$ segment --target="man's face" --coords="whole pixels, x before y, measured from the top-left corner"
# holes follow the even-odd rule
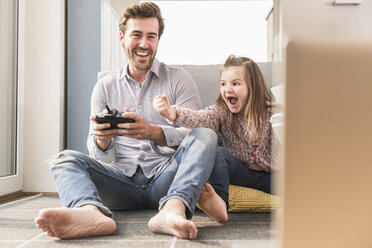
[[[158,21],[156,17],[152,17],[150,18],[128,19],[125,34],[120,33],[120,39],[129,60],[129,70],[143,70],[147,71],[151,66],[156,54],[158,46],[159,40],[158,29],[159,31],[159,25]]]

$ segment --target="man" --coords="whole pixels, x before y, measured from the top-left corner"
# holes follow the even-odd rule
[[[92,93],[91,106],[91,123],[87,144],[90,156],[74,151],[63,151],[51,160],[51,170],[64,208],[42,209],[35,221],[37,226],[50,236],[62,238],[72,238],[112,234],[116,229],[116,225],[111,216],[111,210],[145,209],[159,208],[161,210],[149,222],[149,227],[153,232],[170,234],[181,238],[194,239],[197,234],[197,228],[191,220],[200,193],[211,173],[216,153],[217,135],[209,129],[197,129],[191,132],[187,129],[172,126],[152,108],[152,102],[155,96],[164,93],[168,95],[172,104],[176,104],[182,107],[197,109],[201,107],[198,91],[192,78],[183,70],[169,67],[155,59],[159,40],[165,27],[159,9],[154,3],[145,2],[126,9],[121,17],[120,26],[120,40],[128,58],[128,63],[122,70],[111,74],[98,81]],[[96,124],[97,113],[103,110],[106,104],[112,108],[125,111],[123,117],[135,119],[135,123],[118,124],[118,129],[109,129],[110,123]],[[208,206],[212,206],[216,195],[212,189],[198,203],[208,211]],[[99,162],[111,152],[114,152],[114,162],[110,164]]]

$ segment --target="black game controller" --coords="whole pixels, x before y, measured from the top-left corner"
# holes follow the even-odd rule
[[[101,113],[97,114],[96,122],[100,124],[103,123],[110,123],[111,126],[110,127],[105,129],[115,129],[119,128],[116,126],[120,123],[134,123],[135,121],[134,119],[130,118],[123,118],[122,116],[123,112],[119,112],[119,111],[115,109],[110,109],[107,104],[106,107],[106,109]]]

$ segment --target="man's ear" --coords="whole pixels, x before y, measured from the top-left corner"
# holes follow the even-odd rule
[[[124,35],[120,30],[119,32],[119,36],[121,44],[124,45]]]

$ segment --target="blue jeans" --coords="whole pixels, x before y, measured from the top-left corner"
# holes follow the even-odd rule
[[[77,151],[66,150],[58,154],[51,162],[51,171],[63,206],[74,207],[90,204],[97,206],[106,216],[111,216],[113,210],[150,209],[162,208],[168,199],[175,198],[182,200],[186,207],[186,215],[188,219],[192,218],[201,189],[208,179],[211,173],[215,159],[217,144],[217,135],[211,130],[204,128],[199,128],[194,130],[184,139],[175,153],[168,161],[158,167],[153,177],[149,178],[145,177],[139,166],[133,177],[127,177],[119,170]]]
[[[238,159],[233,156],[227,149],[218,146],[216,157],[215,164],[210,177],[208,181],[213,187],[218,195],[224,200],[228,207],[228,192],[230,184],[236,185],[244,187],[256,189],[267,193],[271,193],[271,173],[264,171],[259,171],[250,169]]]

